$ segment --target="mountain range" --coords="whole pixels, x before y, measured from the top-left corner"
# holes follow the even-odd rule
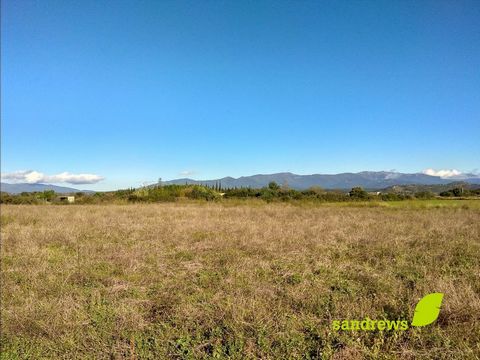
[[[309,188],[313,186],[319,186],[325,189],[350,189],[356,186],[360,186],[366,189],[373,190],[378,190],[401,185],[405,186],[410,185],[443,185],[459,181],[470,184],[480,184],[480,176],[475,174],[464,174],[460,176],[444,178],[436,176],[427,175],[422,173],[405,173],[382,171],[377,172],[369,171],[355,173],[325,174],[300,175],[287,172],[271,174],[261,174],[236,178],[230,177],[224,177],[219,179],[205,180],[197,180],[186,178],[177,179],[161,182],[165,185],[174,184],[182,185],[187,184],[193,184],[213,186],[217,184],[225,188],[243,187],[260,188],[266,186],[273,181],[280,185],[286,185],[291,188],[300,190]],[[46,190],[53,190],[57,193],[72,193],[77,192],[92,193],[93,191],[78,189],[47,184],[41,184],[19,183],[14,184],[6,183],[1,183],[1,191],[16,194],[23,192],[40,192]]]
[[[18,194],[24,192],[41,192],[47,190],[53,190],[57,193],[73,193],[78,192],[91,193],[94,191],[86,190],[81,190],[73,188],[59,186],[48,184],[42,184],[20,183],[11,184],[9,183],[3,183],[3,181],[0,185],[1,192],[6,192],[12,194]]]
[[[287,172],[283,173],[267,174],[261,174],[236,178],[231,177],[209,180],[196,180],[184,178],[161,182],[164,184],[196,184],[212,186],[219,183],[223,188],[244,187],[259,188],[268,185],[268,183],[273,181],[281,185],[288,185],[288,187],[295,189],[306,189],[313,186],[319,186],[325,189],[350,189],[356,186],[360,186],[366,189],[382,189],[396,185],[434,185],[447,184],[456,181],[461,181],[474,184],[480,184],[480,176],[473,174],[463,174],[462,176],[445,178],[418,173],[405,173],[382,171],[377,172],[369,171],[355,173],[344,173],[327,175],[323,174],[299,175]]]

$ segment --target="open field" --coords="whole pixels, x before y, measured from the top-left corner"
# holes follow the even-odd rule
[[[20,206],[1,206],[2,258],[2,359],[78,358],[179,359],[214,358],[312,359],[316,358],[353,359],[471,359],[480,358],[480,201],[444,201],[349,204],[305,204],[297,206],[286,203],[175,203],[138,205]],[[431,291],[446,293],[439,319],[432,325],[400,331],[333,331],[331,321],[338,319],[412,319],[415,303]]]

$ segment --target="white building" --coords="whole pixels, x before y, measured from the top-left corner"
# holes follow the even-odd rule
[[[74,203],[75,199],[75,197],[73,196],[59,196],[58,199],[61,203],[62,202]]]

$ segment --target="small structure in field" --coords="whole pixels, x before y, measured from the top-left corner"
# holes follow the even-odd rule
[[[70,203],[74,203],[75,201],[75,197],[73,196],[59,196],[58,199],[58,201],[63,202]]]

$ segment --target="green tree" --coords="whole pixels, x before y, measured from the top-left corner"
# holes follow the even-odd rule
[[[274,181],[273,181],[268,184],[268,188],[271,190],[276,191],[280,189],[280,186]]]
[[[349,193],[349,195],[350,197],[356,199],[367,199],[369,196],[367,192],[361,187],[353,187]]]
[[[46,201],[50,201],[54,199],[55,197],[55,191],[53,190],[45,190],[40,194],[40,198],[46,200]]]
[[[452,190],[447,190],[449,191],[444,191],[439,194],[442,197],[449,197],[453,196],[453,194]]]
[[[459,197],[463,195],[464,191],[463,192],[463,188],[454,188],[452,191],[452,192],[455,197]]]

